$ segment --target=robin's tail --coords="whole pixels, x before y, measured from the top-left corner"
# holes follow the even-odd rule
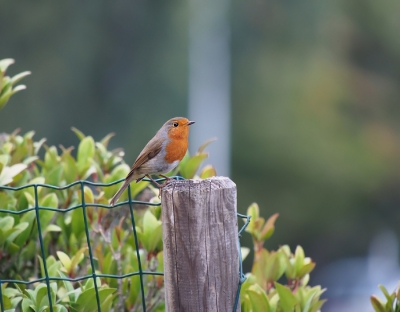
[[[121,187],[120,188],[117,192],[112,198],[110,201],[110,205],[113,206],[114,206],[117,201],[122,194],[129,185],[132,180],[125,180]]]

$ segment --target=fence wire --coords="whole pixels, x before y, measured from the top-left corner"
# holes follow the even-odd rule
[[[124,181],[123,179],[108,183],[97,183],[83,180],[72,183],[62,187],[45,184],[29,184],[19,187],[0,186],[0,190],[17,191],[30,188],[34,188],[34,197],[35,205],[36,206],[18,211],[0,208],[0,213],[16,215],[21,215],[31,211],[35,211],[40,247],[40,251],[43,261],[45,277],[38,278],[28,281],[12,279],[3,279],[0,275],[0,305],[1,311],[5,312],[2,289],[2,285],[6,283],[11,283],[29,285],[36,283],[45,281],[47,288],[47,294],[49,302],[49,308],[50,312],[54,312],[53,300],[51,292],[50,281],[63,281],[76,282],[84,280],[93,279],[95,291],[98,312],[109,312],[101,309],[99,293],[99,285],[97,283],[97,278],[103,278],[124,279],[133,276],[139,276],[140,280],[140,289],[143,312],[146,312],[146,305],[143,275],[164,276],[163,272],[143,271],[139,248],[139,244],[133,210],[133,205],[161,206],[161,203],[154,203],[145,201],[133,200],[132,197],[131,186],[128,187],[128,200],[119,203],[112,207],[103,204],[93,203],[86,203],[84,189],[85,186],[99,187],[108,187]],[[127,204],[129,205],[130,216],[136,249],[136,254],[138,261],[138,271],[120,275],[96,273],[92,245],[90,239],[87,211],[87,207],[94,207],[112,209]],[[39,215],[40,211],[45,210],[61,213],[65,213],[82,207],[83,218],[90,263],[91,273],[86,275],[74,278],[49,276],[43,239],[43,232]],[[81,195],[81,204],[64,209],[53,208],[41,206],[39,204],[38,188],[41,187],[60,191],[69,189],[79,184]],[[237,217],[245,219],[245,223],[239,231],[238,243],[239,257],[239,280],[233,312],[237,311],[240,295],[241,286],[246,279],[243,272],[240,239],[242,233],[248,225],[250,221],[250,216],[237,213]],[[182,177],[176,176],[172,179],[179,180],[184,180]],[[157,183],[166,179],[156,179]],[[143,181],[151,181],[148,179],[143,179]]]

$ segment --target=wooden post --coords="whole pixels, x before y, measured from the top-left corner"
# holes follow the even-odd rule
[[[164,272],[166,312],[172,312],[206,311],[233,312],[239,280],[239,264],[236,186],[229,178],[221,177],[215,177],[204,180],[196,180],[174,181],[162,190],[162,209],[164,252]],[[240,303],[237,310],[240,311]]]

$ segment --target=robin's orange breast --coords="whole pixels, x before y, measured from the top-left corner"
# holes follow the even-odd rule
[[[171,163],[178,160],[180,161],[185,156],[188,146],[188,141],[187,139],[175,138],[170,140],[170,141],[166,146],[166,152],[165,159],[167,163]]]

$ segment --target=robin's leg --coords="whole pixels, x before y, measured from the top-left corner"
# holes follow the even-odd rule
[[[169,183],[174,179],[172,179],[164,175],[160,174],[158,175],[160,176],[166,179],[166,180],[163,184],[164,186]]]
[[[160,184],[153,179],[152,179],[150,175],[146,175],[149,179],[155,183],[159,189],[159,193],[158,197],[160,198],[162,192],[162,188],[166,186],[168,184],[169,184],[172,179],[163,175],[159,174],[159,176],[163,177],[167,180],[162,184]]]
[[[151,176],[147,174],[146,177],[148,177],[152,182],[156,184],[159,189],[161,189],[163,186],[163,184],[160,184],[154,180]]]
[[[136,182],[137,183],[143,180],[145,176],[142,177],[137,179]]]

